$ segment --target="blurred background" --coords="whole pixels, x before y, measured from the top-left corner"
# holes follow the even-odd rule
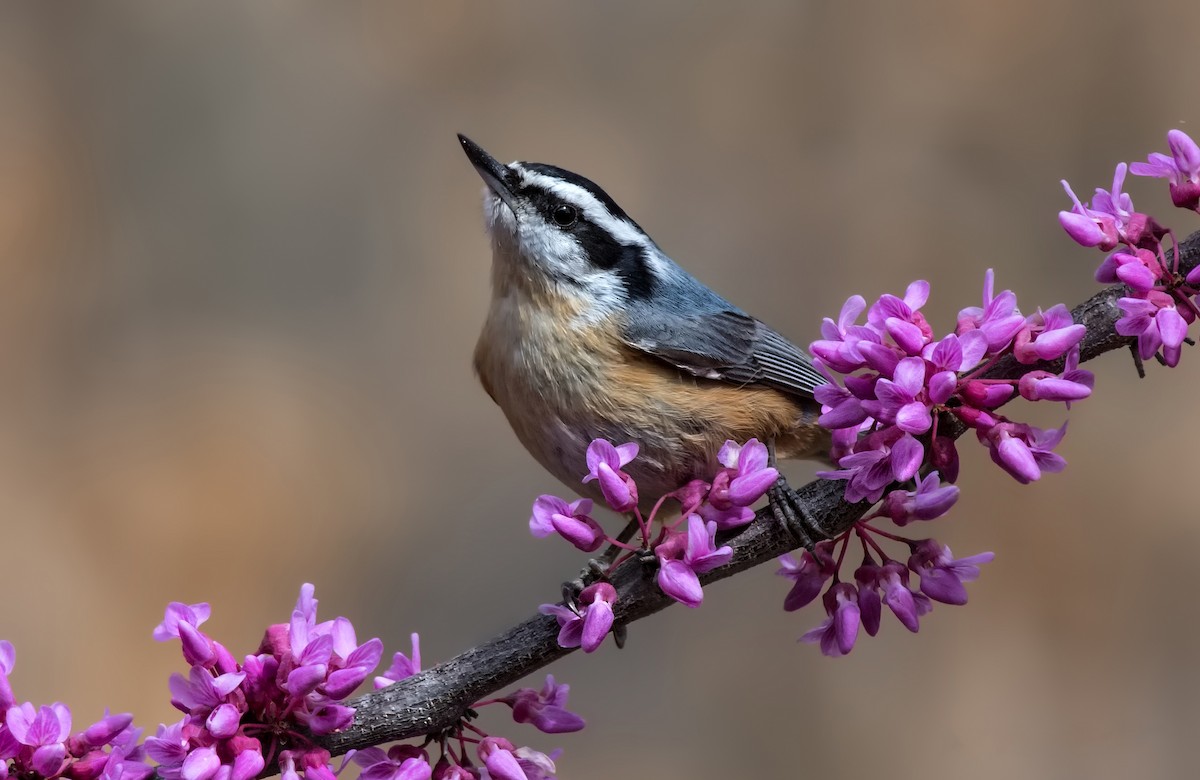
[[[349,615],[363,637],[382,636],[391,654],[419,630],[427,665],[449,657],[532,613],[583,560],[564,543],[531,539],[525,525],[534,496],[561,488],[531,461],[471,374],[470,355],[487,305],[489,249],[480,224],[479,183],[453,135],[463,131],[501,158],[552,162],[593,177],[694,274],[804,345],[852,292],[872,298],[922,277],[934,282],[928,318],[941,331],[978,298],[986,267],[1030,309],[1089,297],[1099,254],[1075,247],[1056,226],[1065,176],[1084,197],[1110,182],[1113,164],[1163,149],[1169,127],[1198,131],[1200,80],[1173,32],[1197,29],[1200,4],[1149,3],[1135,13],[1104,14],[1091,3],[1020,0],[1003,4],[789,3],[473,3],[445,0],[436,4],[136,2],[4,5],[0,12],[0,531],[4,578],[0,633],[19,649],[13,684],[20,699],[69,701],[82,725],[110,706],[149,726],[178,717],[167,703],[166,676],[183,667],[177,649],[149,639],[168,600],[212,602],[211,631],[238,654],[254,649],[266,624],[287,619],[301,582],[315,581],[323,616]],[[1189,351],[1177,371],[1153,366],[1140,382],[1124,353],[1096,360],[1097,394],[1071,411],[1067,472],[1022,489],[967,442],[958,509],[932,531],[961,555],[996,551],[966,608],[938,607],[914,637],[888,617],[880,636],[835,661],[794,640],[823,615],[781,612],[787,584],[765,567],[709,589],[702,610],[675,608],[632,627],[628,648],[570,657],[553,668],[590,724],[584,733],[554,738],[496,719],[498,732],[546,750],[563,746],[562,778],[816,776],[1178,777],[1194,770],[1200,643],[1189,557],[1200,536],[1194,500],[1176,486],[1200,420],[1194,402],[1200,355]],[[1170,208],[1163,183],[1134,181],[1135,201],[1187,234],[1200,222]],[[1041,424],[1059,421],[1062,410],[1019,410]]]

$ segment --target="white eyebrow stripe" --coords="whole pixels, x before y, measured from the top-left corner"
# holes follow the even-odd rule
[[[516,166],[524,182],[529,185],[538,187],[579,208],[587,219],[601,228],[623,244],[646,247],[650,245],[648,237],[626,220],[615,216],[589,191],[579,186],[554,177],[532,171]]]

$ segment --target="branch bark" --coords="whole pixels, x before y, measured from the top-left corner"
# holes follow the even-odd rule
[[[349,702],[357,708],[354,724],[345,731],[316,740],[334,754],[378,744],[440,732],[454,725],[473,702],[483,699],[573,651],[557,646],[558,625],[554,617],[538,615],[447,661],[400,682]],[[755,521],[728,542],[734,551],[731,562],[700,577],[706,585],[772,560],[797,547],[790,533],[775,521],[769,509],[760,510]],[[1073,309],[1074,320],[1088,328],[1081,346],[1081,360],[1088,361],[1106,352],[1130,346],[1132,339],[1118,335],[1113,326],[1121,315],[1116,301],[1126,293],[1121,285],[1107,288]],[[657,588],[653,571],[634,558],[614,570],[610,579],[620,595],[615,605],[616,622],[626,624],[647,617],[674,603]],[[842,499],[844,482],[817,480],[797,490],[827,536],[833,537],[847,529],[871,507],[867,502],[849,504]],[[1061,371],[1062,364],[1021,365],[1009,356],[986,373],[989,378],[1017,378],[1035,369]],[[1200,263],[1200,231],[1180,243],[1180,268],[1184,274]],[[959,424],[955,430],[959,436],[966,430]]]

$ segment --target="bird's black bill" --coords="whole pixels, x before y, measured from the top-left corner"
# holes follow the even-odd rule
[[[478,145],[462,134],[458,134],[458,138],[469,160],[488,186],[511,210],[515,207],[513,192],[506,183],[505,178],[508,173],[508,168],[490,155]]]

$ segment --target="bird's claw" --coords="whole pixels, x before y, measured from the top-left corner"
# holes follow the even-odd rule
[[[562,584],[562,594],[564,603],[573,609],[577,607],[577,600],[579,596],[586,587],[606,577],[611,562],[602,558],[590,558],[585,566],[575,579],[567,581]]]
[[[798,544],[810,551],[814,549],[817,541],[826,537],[817,525],[812,515],[798,494],[790,486],[782,475],[768,492],[769,502],[775,518],[791,535]]]

